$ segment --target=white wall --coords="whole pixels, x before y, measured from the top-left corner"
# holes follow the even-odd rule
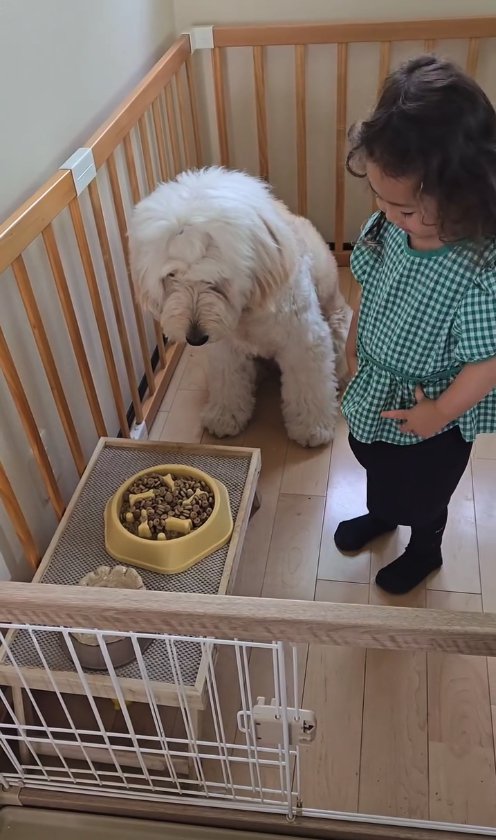
[[[37,189],[98,127],[170,45],[175,35],[173,0],[0,0],[0,116],[0,222]],[[0,321],[39,428],[43,430],[49,456],[67,502],[78,478],[13,277],[9,271],[0,277],[2,296]],[[65,391],[87,458],[96,444],[96,435],[44,250],[39,240],[23,254]],[[0,375],[0,456],[40,547],[43,551],[54,530],[55,520],[5,383]],[[116,434],[118,425],[86,284],[66,210],[54,226],[71,293],[109,434]],[[29,576],[19,544],[0,504],[0,579],[23,579]],[[94,227],[89,223],[90,242],[109,328],[115,348],[118,343],[100,252],[95,246]],[[109,231],[126,317],[132,309],[119,238],[113,225]],[[139,379],[142,371],[136,331],[129,316],[128,324]],[[130,401],[121,354],[116,357],[127,406]],[[109,206],[106,177],[98,175],[104,206]],[[87,196],[81,204],[85,217],[89,219]]]
[[[173,0],[0,0],[0,77],[1,81],[0,178],[0,221],[12,212],[84,142],[160,56],[173,39],[175,29]]]

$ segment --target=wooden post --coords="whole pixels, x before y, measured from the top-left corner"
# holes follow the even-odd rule
[[[59,299],[66,323],[90,409],[98,436],[103,437],[107,436],[107,431],[81,334],[68,286],[67,281],[52,226],[50,225],[42,232],[43,239]]]
[[[345,199],[345,172],[344,168],[345,158],[345,149],[347,125],[347,74],[348,44],[339,42],[337,49],[337,92],[336,115],[336,150],[335,173],[335,251],[337,255],[343,251],[344,243]]]
[[[25,392],[2,330],[0,328],[0,365],[13,400],[15,404],[35,459],[43,479],[50,500],[58,518],[62,517],[65,507],[56,479]]]
[[[229,149],[225,97],[225,88],[223,72],[223,56],[222,51],[218,48],[214,48],[212,54],[215,97],[220,153],[220,160],[222,165],[228,167],[229,165]]]
[[[307,142],[306,111],[306,51],[304,46],[298,44],[295,48],[295,76],[296,92],[297,162],[298,213],[303,216],[307,215],[308,204],[307,197]]]
[[[129,428],[116,365],[110,337],[107,325],[87,237],[78,200],[74,199],[70,204],[69,208],[82,265],[86,279],[103,351],[121,431],[124,436],[129,437]]]
[[[86,464],[80,441],[71,413],[50,345],[23,258],[19,256],[11,265],[31,328],[57,409],[79,476],[84,472]]]
[[[138,386],[132,355],[130,343],[119,292],[117,278],[111,252],[109,239],[99,192],[97,181],[93,180],[89,186],[89,193],[101,250],[104,262],[114,314],[129,385],[135,415],[136,423],[141,424],[143,420],[143,416],[141,400],[139,395]]]
[[[267,117],[265,77],[265,59],[263,47],[253,47],[253,54],[254,76],[255,87],[257,130],[259,165],[259,176],[265,180],[269,180],[268,140]]]
[[[155,378],[151,364],[143,312],[136,301],[129,262],[129,254],[127,234],[127,224],[115,158],[112,154],[107,163],[109,178],[118,227],[127,271],[138,335],[145,373],[150,394],[155,393]]]
[[[26,558],[34,572],[37,568],[40,558],[33,536],[30,530],[25,517],[3,465],[0,462],[0,497],[6,510],[24,552]]]

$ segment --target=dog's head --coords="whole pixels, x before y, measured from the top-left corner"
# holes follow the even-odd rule
[[[234,332],[244,309],[266,308],[279,288],[288,281],[296,263],[295,245],[287,222],[265,184],[247,175],[218,168],[181,173],[176,180],[161,185],[134,208],[129,234],[131,265],[138,301],[160,321],[164,333],[170,340],[198,345],[218,340]]]

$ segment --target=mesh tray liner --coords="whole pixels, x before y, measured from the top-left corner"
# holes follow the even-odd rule
[[[103,564],[111,566],[119,565],[105,552],[103,511],[108,500],[121,484],[135,473],[146,468],[165,463],[190,465],[202,470],[223,482],[228,490],[233,518],[236,522],[250,464],[250,456],[230,458],[213,454],[196,454],[165,449],[163,445],[144,449],[125,448],[106,444],[97,459],[53,553],[49,564],[39,582],[51,584],[76,585],[85,574]],[[161,575],[143,570],[139,570],[147,589],[152,590],[214,594],[218,592],[229,548],[229,543],[185,572],[175,575]],[[75,667],[63,650],[59,633],[44,631],[35,634],[49,668],[53,671],[76,671]],[[149,680],[174,683],[166,643],[155,640],[144,655]],[[176,649],[183,684],[190,686],[195,684],[201,657],[200,646],[196,643],[176,642]],[[27,633],[20,631],[12,642],[11,649],[16,662],[21,667],[36,668],[44,667]],[[115,671],[120,677],[141,679],[139,666],[134,662]]]

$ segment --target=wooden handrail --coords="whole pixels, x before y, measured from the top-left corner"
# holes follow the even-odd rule
[[[391,41],[412,41],[484,38],[496,37],[496,15],[488,17],[384,22],[380,21],[360,22],[266,24],[213,27],[214,47],[292,46],[318,44],[357,43]]]
[[[364,648],[443,651],[467,654],[496,656],[496,615],[410,608],[325,603],[304,601],[205,595],[175,592],[140,592],[39,584],[5,583],[0,590],[0,622],[104,629],[108,630],[179,634],[267,642],[278,640],[299,643],[333,644]]]
[[[76,196],[76,192],[71,172],[67,170],[59,170],[32,196],[0,226],[0,274],[6,270],[12,263],[70,202]]]
[[[191,53],[190,42],[188,36],[180,36],[162,58],[150,71],[124,102],[104,124],[84,145],[92,149],[97,169],[101,166],[129,132],[137,123],[141,115],[145,112],[162,90],[171,80]]]

